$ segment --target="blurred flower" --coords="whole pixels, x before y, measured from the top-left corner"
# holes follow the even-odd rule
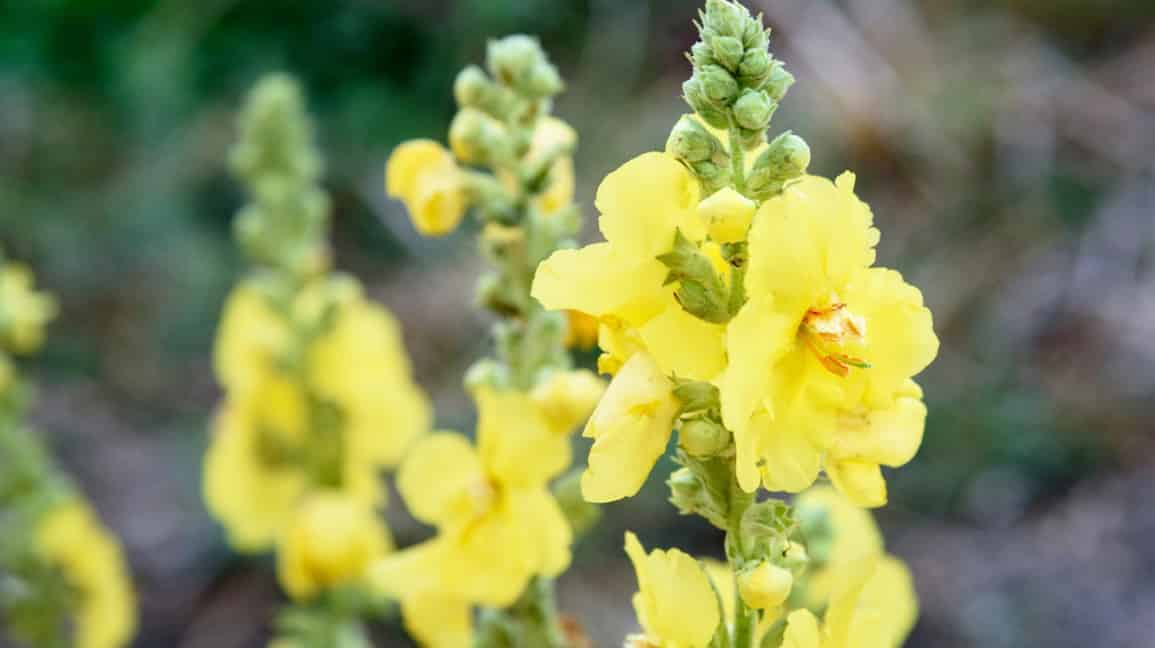
[[[299,508],[293,522],[281,541],[278,553],[278,576],[286,591],[295,599],[306,600],[325,590],[360,581],[370,564],[392,550],[393,543],[387,529],[372,508],[357,500],[339,492],[312,493]]]
[[[390,156],[386,170],[386,189],[389,196],[400,199],[405,205],[412,221],[419,232],[427,236],[440,236],[453,231],[462,219],[468,206],[463,173],[448,150],[432,140],[412,140],[399,145]]]
[[[215,432],[206,457],[205,495],[210,509],[225,525],[236,547],[256,551],[270,547],[291,518],[303,495],[314,488],[336,488],[371,506],[382,503],[384,496],[379,471],[396,464],[413,439],[428,429],[431,416],[425,396],[413,382],[396,322],[383,308],[365,299],[358,284],[345,277],[310,283],[288,306],[288,316],[278,313],[254,280],[237,287],[226,306],[216,347],[216,370],[227,395],[214,424]]]
[[[902,645],[913,626],[917,613],[917,605],[909,573],[901,562],[893,558],[882,556],[875,556],[861,559],[842,568],[820,627],[813,613],[805,609],[793,611],[788,615],[782,648],[855,648],[860,647],[896,648]]]
[[[547,483],[567,468],[571,459],[569,430],[586,412],[565,408],[573,415],[558,419],[530,395],[481,384],[472,387],[479,414],[476,449],[463,436],[452,433],[437,433],[420,441],[407,457],[398,474],[397,487],[414,517],[438,528],[435,538],[381,560],[374,569],[373,580],[383,593],[400,599],[409,631],[430,646],[462,645],[468,635],[456,621],[447,629],[445,619],[464,620],[468,629],[468,607],[477,604],[503,608],[513,603],[533,576],[556,576],[569,565],[572,532]],[[594,399],[585,399],[586,407],[592,407]]]
[[[633,604],[644,634],[627,638],[626,646],[642,648],[705,648],[713,637],[721,622],[718,600],[703,567],[690,556],[677,549],[662,550],[656,549],[647,554],[634,534],[627,531],[625,548],[637,575],[639,589],[633,598]]]
[[[29,353],[36,350],[43,342],[45,324],[56,315],[57,309],[55,300],[50,296],[32,289],[33,279],[31,272],[24,266],[14,263],[8,263],[0,267],[0,339],[12,353]]]
[[[37,550],[46,561],[59,569],[77,598],[77,611],[74,621],[75,645],[79,648],[118,648],[129,643],[136,629],[137,619],[132,583],[119,544],[99,523],[90,509],[81,501],[73,499],[50,509],[38,522],[36,536]]]
[[[583,312],[574,310],[566,310],[567,326],[565,344],[568,348],[587,350],[597,345],[599,323],[597,319]]]
[[[770,490],[800,491],[814,482],[826,451],[840,447],[825,458],[837,485],[865,506],[885,503],[885,490],[878,464],[901,465],[912,457],[923,434],[919,406],[898,399],[921,394],[911,390],[909,379],[931,362],[939,346],[919,290],[905,283],[897,272],[871,266],[878,237],[869,209],[853,195],[853,175],[845,174],[835,183],[809,175],[761,205],[749,235],[749,267],[745,281],[749,299],[727,328],[728,367],[719,381],[723,419],[735,434],[738,482],[749,492],[761,482]]]

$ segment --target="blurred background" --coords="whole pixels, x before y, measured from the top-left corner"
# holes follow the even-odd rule
[[[486,318],[470,309],[478,263],[468,230],[438,241],[418,238],[400,207],[383,196],[382,169],[389,151],[403,138],[443,138],[454,109],[450,88],[457,69],[483,57],[485,38],[517,31],[538,34],[570,83],[555,109],[581,132],[578,199],[591,219],[594,187],[607,172],[639,152],[660,148],[683,106],[679,98],[698,0],[265,0],[0,0],[0,242],[9,254],[31,265],[64,308],[32,370],[42,384],[34,420],[125,542],[144,607],[140,647],[262,646],[279,596],[268,562],[233,556],[200,501],[200,462],[217,393],[208,358],[222,299],[244,266],[230,238],[230,222],[242,198],[223,165],[241,94],[263,71],[288,70],[303,80],[327,158],[337,264],[360,277],[402,320],[419,381],[436,400],[439,425],[472,430],[471,410],[460,383],[461,371],[485,350]],[[1155,2],[1141,0],[750,0],[775,29],[772,48],[799,80],[774,121],[805,136],[814,151],[813,172],[829,176],[851,168],[883,234],[878,256],[924,290],[943,343],[939,360],[922,377],[931,411],[923,450],[912,464],[891,474],[891,505],[879,515],[891,549],[912,564],[922,601],[922,618],[908,645],[918,647],[1149,646],[1155,615],[1155,214]],[[561,585],[563,607],[585,624],[596,646],[616,646],[635,623],[628,599],[636,584],[620,549],[627,522],[645,541],[705,553],[720,548],[720,536],[698,519],[680,519],[666,502],[660,467],[642,497],[609,506],[599,532],[584,541]],[[394,507],[403,543],[422,536]],[[381,629],[381,646],[409,646],[388,626]]]

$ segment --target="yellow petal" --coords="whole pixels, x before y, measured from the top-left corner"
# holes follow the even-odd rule
[[[486,486],[486,476],[479,456],[463,436],[453,433],[434,433],[417,443],[399,469],[397,477],[397,487],[414,517],[430,524],[441,526],[470,515],[475,506],[475,500]]]
[[[538,488],[521,491],[509,498],[510,516],[522,523],[526,531],[522,536],[525,540],[524,555],[533,557],[532,569],[535,574],[551,577],[557,576],[569,566],[571,559],[572,531],[566,518],[553,496],[544,488]]]
[[[755,203],[739,193],[731,187],[725,187],[701,201],[698,207],[698,214],[708,226],[711,239],[720,243],[730,243],[744,240],[757,207]]]
[[[826,463],[826,471],[835,487],[857,505],[871,508],[883,506],[887,503],[887,491],[886,484],[878,464],[858,461],[837,461]]]
[[[597,317],[612,315],[640,322],[654,315],[667,305],[671,292],[662,285],[668,270],[653,257],[640,257],[623,254],[608,243],[596,243],[577,250],[558,250],[540,264],[536,272],[531,293],[548,310],[576,310]]]
[[[809,610],[801,609],[791,612],[787,618],[787,625],[781,648],[821,648],[821,636],[817,619]]]
[[[443,235],[453,230],[460,221],[467,207],[461,172],[449,151],[437,143],[430,140],[414,140],[399,145],[391,155],[386,168],[386,188],[388,195],[403,201],[415,226],[422,234],[430,236]]]
[[[654,464],[667,446],[679,404],[672,392],[671,383],[646,353],[636,353],[629,359],[616,376],[587,424],[584,435],[594,439],[586,470],[582,477],[582,494],[590,502],[607,502],[634,495],[641,487]]]
[[[473,393],[478,406],[478,450],[487,474],[507,486],[526,487],[538,486],[558,475],[569,466],[572,458],[571,442],[568,436],[557,433],[527,393],[510,390],[499,390],[483,385]]]
[[[274,371],[274,364],[279,354],[283,353],[289,338],[289,331],[285,323],[267,304],[265,298],[255,287],[248,283],[241,283],[230,295],[226,302],[216,340],[214,351],[214,366],[218,381],[228,390],[245,389],[265,374]]]
[[[698,319],[688,313],[675,303],[671,303],[665,310],[638,329],[639,337],[664,374],[697,380],[711,380],[721,371],[725,363],[724,337],[725,327]]]
[[[653,258],[672,249],[676,228],[682,228],[684,234],[692,240],[699,240],[704,237],[704,227],[696,213],[699,193],[698,182],[675,157],[663,153],[646,153],[627,162],[606,177],[597,190],[595,204],[600,213],[599,226],[606,239],[630,258]]]
[[[917,616],[917,602],[909,573],[901,562],[890,556],[875,556],[861,559],[840,569],[826,617],[825,630],[827,641],[822,648],[856,648],[860,646],[879,646],[885,648],[896,648],[902,644],[912,627]]]
[[[820,177],[808,176],[790,185],[781,194],[764,202],[756,215],[748,236],[750,260],[745,284],[750,295],[772,294],[781,299],[796,300],[810,304],[846,283],[854,273],[871,265],[875,258],[874,248],[880,235],[872,225],[872,216],[868,207],[856,198],[852,192]]]
[[[772,491],[799,492],[812,485],[818,476],[821,458],[821,450],[813,445],[806,435],[795,428],[781,424],[764,413],[757,413],[751,421],[751,430],[758,440],[757,450],[763,460],[760,470],[765,489]]]
[[[589,370],[555,372],[533,389],[531,397],[535,404],[556,434],[567,435],[578,425],[584,422],[596,406],[606,389],[605,383]]]
[[[386,168],[386,190],[389,196],[407,201],[413,200],[419,187],[421,177],[431,171],[437,171],[456,166],[449,151],[433,140],[419,139],[405,142],[396,147],[388,160]]]
[[[405,597],[401,601],[401,610],[407,632],[423,646],[427,648],[468,648],[473,645],[473,630],[471,606],[467,601],[451,594],[446,594],[435,591],[428,591]]]
[[[921,293],[917,288],[906,283],[899,272],[883,268],[871,268],[865,271],[856,273],[841,293],[850,310],[863,316],[868,326],[864,355],[871,365],[868,375],[872,388],[885,394],[897,389],[905,381],[923,370],[934,358],[938,351],[939,343],[934,331],[931,312],[924,306]]]
[[[711,640],[721,621],[716,597],[705,572],[694,558],[676,549],[655,550],[647,554],[633,533],[626,532],[626,551],[634,565],[639,584],[639,592],[634,601],[638,616],[648,639],[660,645],[683,646],[690,648],[704,648]]]

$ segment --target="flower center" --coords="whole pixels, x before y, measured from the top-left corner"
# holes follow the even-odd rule
[[[860,345],[866,341],[866,322],[865,318],[849,310],[845,303],[841,302],[836,295],[832,295],[827,306],[808,308],[800,326],[799,335],[807,347],[827,370],[841,377],[847,376],[850,367],[869,368],[871,365],[863,359],[847,352],[847,347],[853,344]]]

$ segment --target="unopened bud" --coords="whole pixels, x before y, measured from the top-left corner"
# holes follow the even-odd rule
[[[740,596],[747,606],[755,609],[764,610],[776,607],[784,603],[789,596],[793,585],[793,576],[790,571],[766,561],[759,563],[755,568],[744,571],[738,575],[738,587]]]
[[[767,82],[771,69],[771,55],[764,49],[747,49],[738,67],[739,78],[745,86],[757,89]]]
[[[550,63],[543,61],[532,70],[522,88],[527,94],[537,97],[551,97],[561,92],[564,88],[564,83],[556,68]]]
[[[775,61],[772,65],[768,81],[766,83],[765,89],[775,102],[780,102],[795,81],[793,75],[787,71],[780,61]]]
[[[720,424],[707,418],[696,418],[683,423],[679,431],[679,445],[689,454],[696,457],[706,457],[715,455],[724,450],[730,443],[730,432]]]
[[[728,106],[738,94],[739,88],[737,81],[722,67],[718,65],[709,65],[700,70],[701,87],[707,99],[716,106]]]
[[[783,561],[784,567],[793,570],[802,570],[809,562],[809,556],[805,546],[798,542],[791,542],[785,553]]]
[[[713,53],[711,47],[704,42],[699,41],[692,46],[691,51],[691,61],[694,66],[698,68],[717,63]]]
[[[700,480],[687,468],[680,468],[672,473],[666,482],[670,490],[670,502],[683,514],[687,515],[696,513],[700,509],[703,486]]]
[[[781,190],[783,183],[804,174],[810,162],[810,149],[804,140],[788,131],[776,137],[754,163],[747,177],[747,188],[752,197],[765,198]]]
[[[752,49],[759,50],[766,50],[769,44],[769,37],[768,30],[764,28],[759,15],[756,19],[751,19],[747,20],[742,37],[744,47],[748,50]]]
[[[480,107],[486,103],[487,96],[494,90],[490,81],[482,70],[473,64],[462,70],[456,77],[454,85],[454,95],[459,107]]]
[[[744,49],[740,39],[732,36],[721,36],[712,40],[710,44],[714,57],[719,63],[731,71],[737,71],[739,65],[743,57]]]
[[[503,126],[494,119],[477,109],[466,107],[459,111],[452,121],[449,132],[450,147],[456,157],[462,162],[468,164],[479,164],[491,159],[494,152],[501,144]]]
[[[745,90],[735,103],[732,110],[736,122],[742,127],[750,130],[763,131],[767,128],[776,109],[777,105],[765,91]]]
[[[488,43],[487,52],[487,66],[494,77],[507,85],[515,85],[518,81],[528,77],[530,71],[537,65],[544,60],[544,54],[537,40],[531,37],[523,35],[514,35],[497,40],[492,40]]]
[[[686,115],[679,120],[671,132],[666,145],[666,150],[678,157],[689,162],[698,162],[709,159],[721,145],[714,136],[693,117]]]
[[[713,30],[723,36],[742,37],[745,32],[745,27],[750,18],[748,10],[740,4],[726,0],[707,0],[704,16],[703,26]]]

